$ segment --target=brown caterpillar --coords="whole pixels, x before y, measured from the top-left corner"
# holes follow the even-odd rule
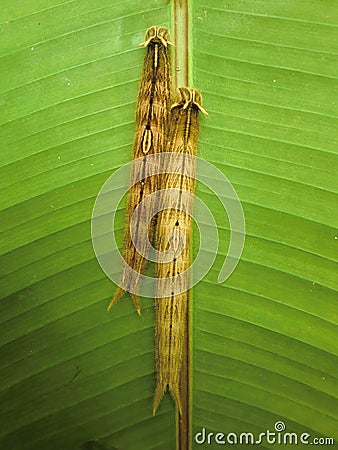
[[[120,286],[117,290],[108,307],[108,311],[112,306],[125,291],[130,292],[131,286],[136,293],[139,289],[141,275],[144,274],[148,260],[135,249],[138,248],[144,256],[148,253],[146,241],[147,232],[151,243],[154,233],[154,219],[150,224],[146,223],[146,215],[145,206],[142,207],[142,201],[150,194],[159,189],[157,176],[147,176],[147,155],[164,151],[171,103],[171,63],[168,45],[172,43],[169,40],[169,32],[167,28],[152,26],[146,31],[145,41],[139,45],[147,47],[147,53],[145,57],[137,102],[136,119],[136,132],[133,147],[132,156],[133,160],[142,157],[144,160],[141,166],[142,180],[134,183],[135,175],[132,168],[131,181],[131,186],[128,196],[126,214],[126,224],[124,236],[124,245],[122,255],[124,260],[120,278]],[[136,226],[137,232],[133,242],[131,238],[130,226],[132,214],[138,205],[140,205],[136,220]],[[138,294],[131,293],[137,311],[139,315],[141,310]],[[128,265],[137,272],[136,276],[131,276],[127,269]]]
[[[189,273],[191,244],[191,216],[187,213],[192,211],[192,196],[183,195],[187,193],[193,194],[195,189],[195,167],[183,167],[194,164],[194,160],[183,155],[195,155],[199,130],[198,117],[199,111],[206,112],[201,105],[201,96],[198,90],[182,86],[178,91],[178,98],[176,103],[172,105],[170,117],[170,129],[166,151],[171,152],[169,164],[172,168],[175,164],[175,158],[180,160],[179,165],[183,164],[182,168],[175,173],[169,170],[162,176],[161,189],[169,190],[176,189],[175,193],[171,198],[170,208],[164,200],[163,210],[159,212],[156,233],[157,251],[164,252],[171,250],[172,254],[171,260],[167,262],[156,262],[155,274],[158,279],[166,279],[170,277],[176,277],[171,282],[169,297],[163,290],[163,284],[158,280],[155,304],[156,321],[155,328],[157,385],[153,409],[154,415],[164,393],[168,389],[174,398],[178,411],[182,415],[182,403],[180,393],[180,381],[189,297]]]

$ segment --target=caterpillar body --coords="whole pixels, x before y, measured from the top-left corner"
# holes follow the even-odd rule
[[[172,43],[169,40],[169,32],[167,28],[152,26],[146,32],[145,41],[139,45],[147,47],[147,53],[144,60],[136,111],[136,132],[134,140],[132,155],[133,160],[143,158],[141,167],[142,179],[136,182],[132,182],[136,177],[135,169],[132,168],[131,179],[131,185],[128,196],[126,214],[126,225],[124,234],[123,263],[119,286],[108,307],[108,311],[122,294],[133,289],[132,297],[137,311],[140,316],[141,309],[138,292],[140,287],[141,275],[145,272],[147,264],[146,256],[149,251],[147,243],[153,239],[155,222],[147,223],[147,216],[143,200],[150,194],[159,189],[159,181],[157,176],[148,176],[147,155],[164,151],[171,103],[171,63],[168,45]],[[139,206],[134,226],[137,232],[131,235],[131,218],[137,206]],[[131,276],[130,267],[135,271]]]
[[[155,304],[155,312],[156,316],[155,329],[157,384],[153,409],[154,414],[163,395],[168,388],[175,401],[178,411],[182,415],[182,404],[180,390],[180,381],[187,320],[189,296],[189,273],[191,246],[191,226],[192,198],[195,188],[195,167],[187,167],[195,162],[190,156],[196,155],[197,142],[199,130],[198,117],[199,111],[206,112],[201,105],[201,96],[198,90],[184,87],[178,89],[178,101],[172,105],[171,109],[167,152],[170,152],[169,163],[170,168],[161,178],[161,188],[170,193],[170,208],[166,207],[169,203],[164,201],[163,210],[159,212],[156,233],[157,251],[162,252],[171,251],[172,257],[170,261],[156,263],[155,273],[158,280]],[[168,288],[164,294],[162,281],[170,278],[171,288],[168,296]],[[175,159],[179,159],[180,163],[183,167],[176,171],[172,169],[175,165]]]

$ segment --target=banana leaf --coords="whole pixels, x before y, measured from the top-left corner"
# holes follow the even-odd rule
[[[155,387],[153,299],[142,299],[142,318],[137,317],[131,300],[123,297],[108,314],[106,308],[116,287],[100,268],[91,243],[91,216],[97,194],[108,177],[130,160],[134,129],[135,104],[144,53],[137,45],[143,41],[145,30],[152,25],[165,25],[175,34],[174,5],[158,0],[107,1],[70,0],[2,0],[0,14],[0,149],[1,282],[0,332],[0,448],[8,450],[105,448],[110,449],[176,449],[177,428],[174,404],[167,394],[154,417],[151,412]],[[216,193],[200,182],[195,194],[210,208],[219,232],[218,251],[214,263],[204,278],[192,289],[190,334],[192,366],[189,382],[191,391],[191,448],[199,448],[204,435],[209,435],[210,447],[217,447],[216,434],[261,433],[281,431],[310,434],[309,439],[331,437],[337,439],[337,294],[336,255],[337,235],[336,126],[337,9],[331,0],[266,0],[260,3],[247,0],[188,1],[189,40],[178,34],[179,46],[188,41],[189,84],[201,91],[208,117],[202,117],[198,155],[221,171],[231,183],[241,201],[246,223],[245,247],[233,275],[221,283],[218,278],[229,247],[231,231],[227,214]],[[122,201],[116,215],[116,233],[121,243],[126,212]],[[194,253],[199,249],[198,227],[194,228]],[[274,443],[263,439],[259,446],[272,449]]]

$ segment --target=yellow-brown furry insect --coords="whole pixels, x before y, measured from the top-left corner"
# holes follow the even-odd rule
[[[191,225],[192,197],[183,194],[193,194],[195,189],[195,167],[182,168],[178,171],[165,173],[161,178],[161,188],[174,193],[169,207],[165,203],[158,214],[156,233],[157,251],[166,253],[170,248],[173,256],[169,262],[157,262],[155,272],[158,279],[155,303],[156,313],[155,335],[156,351],[157,386],[155,396],[153,410],[154,414],[164,393],[168,389],[174,398],[178,411],[182,415],[182,404],[180,392],[180,382],[184,341],[186,337],[186,326],[189,296],[189,274],[191,246]],[[192,164],[193,159],[188,157],[184,159],[184,155],[196,155],[197,142],[199,130],[198,117],[199,111],[206,113],[201,104],[201,96],[198,90],[182,86],[178,91],[178,98],[171,108],[168,142],[166,151],[170,152],[169,163],[179,156],[180,164]],[[172,278],[171,295],[163,294],[160,279]],[[176,164],[167,164],[172,167]]]
[[[120,278],[120,283],[123,287],[118,288],[108,307],[108,311],[124,291],[129,292],[133,287],[133,292],[138,291],[141,278],[145,271],[147,263],[146,255],[147,251],[147,244],[143,234],[147,234],[151,243],[154,233],[154,219],[150,224],[146,223],[146,212],[142,202],[148,195],[159,189],[157,176],[147,176],[147,155],[164,151],[171,103],[171,62],[168,46],[170,42],[168,28],[153,26],[146,31],[145,41],[139,45],[147,47],[147,53],[145,57],[137,102],[136,119],[136,132],[133,147],[132,159],[144,158],[141,169],[143,178],[134,184],[135,175],[132,168],[130,189],[127,202],[126,219],[123,253],[124,264],[132,268],[136,273],[136,277],[131,277],[129,271],[123,266]],[[132,242],[130,226],[131,218],[135,209],[139,204],[136,227],[138,231],[143,229],[143,233],[137,232]],[[131,295],[139,315],[141,310],[138,294],[132,293]]]

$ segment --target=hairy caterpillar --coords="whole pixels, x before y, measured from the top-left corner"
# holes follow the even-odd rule
[[[158,280],[155,304],[156,321],[155,328],[157,382],[153,411],[155,413],[161,399],[167,389],[171,392],[180,414],[182,414],[182,403],[180,393],[180,381],[189,297],[189,279],[191,226],[192,197],[184,194],[193,194],[195,189],[195,167],[184,167],[194,164],[193,159],[187,156],[196,154],[197,142],[199,130],[198,119],[198,111],[206,112],[201,105],[201,96],[198,90],[182,86],[178,91],[178,98],[171,108],[168,141],[166,151],[170,153],[168,166],[173,167],[175,163],[175,159],[179,159],[179,164],[184,166],[178,171],[166,172],[161,178],[161,189],[167,190],[171,195],[170,208],[168,202],[164,201],[163,208],[158,214],[156,233],[157,250],[161,253],[171,251],[172,257],[170,261],[166,262],[157,261],[155,271]],[[169,295],[167,289],[164,293],[162,281],[172,277]]]
[[[142,206],[142,201],[150,194],[159,189],[157,176],[147,176],[147,155],[164,151],[171,103],[171,63],[168,45],[172,43],[169,40],[169,32],[167,28],[152,26],[146,31],[145,41],[139,45],[147,47],[147,53],[145,57],[137,102],[136,119],[136,132],[134,140],[132,156],[133,160],[143,157],[143,161],[141,166],[142,180],[134,183],[135,176],[134,169],[132,169],[131,180],[131,187],[128,195],[126,215],[126,224],[124,236],[124,245],[122,255],[124,260],[118,288],[108,307],[108,311],[124,292],[129,292],[131,285],[136,292],[139,288],[141,275],[146,271],[147,260],[143,255],[147,255],[147,233],[151,243],[154,233],[154,219],[150,224],[146,223],[146,206]],[[134,236],[134,243],[131,237],[131,218],[134,210],[140,204],[136,220],[136,226],[137,232]],[[131,293],[137,311],[140,316],[141,309],[138,294]],[[136,276],[131,276],[128,266],[137,272]]]

